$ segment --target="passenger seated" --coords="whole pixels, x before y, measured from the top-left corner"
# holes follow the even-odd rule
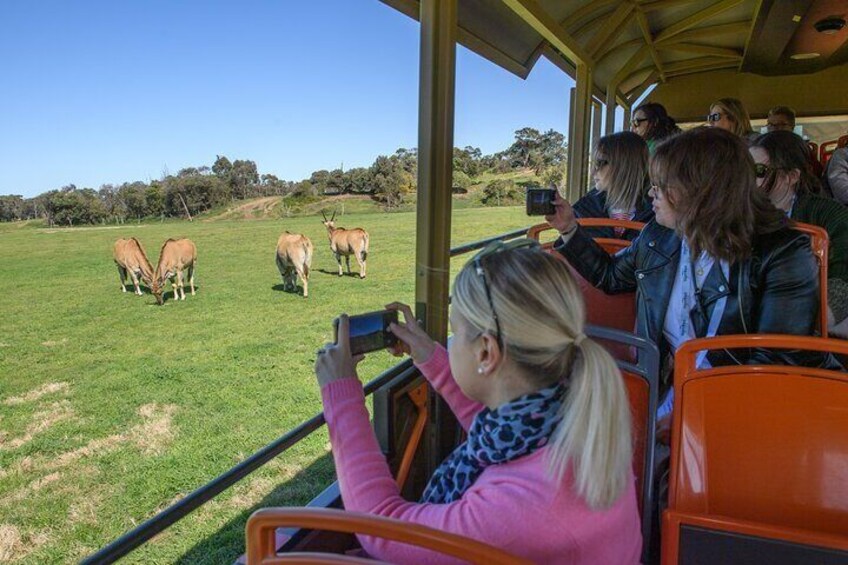
[[[793,132],[796,124],[796,115],[793,109],[786,106],[776,106],[769,110],[767,117],[767,132],[782,131],[786,131]]]
[[[818,180],[809,170],[807,160],[807,146],[803,139],[788,131],[776,131],[758,137],[749,149],[756,165],[757,183],[775,206],[782,210],[793,220],[823,227],[827,231],[830,240],[828,266],[828,305],[829,331],[840,337],[848,338],[848,209],[831,199],[817,195],[820,189]]]
[[[653,219],[654,214],[648,194],[650,186],[648,174],[648,150],[646,142],[636,133],[628,132],[621,132],[599,138],[595,149],[592,170],[594,188],[574,204],[574,214],[580,218],[609,218],[638,221],[645,223]],[[587,227],[587,232],[593,237],[632,239],[639,233],[633,230]]]
[[[636,108],[632,115],[630,131],[634,132],[644,139],[648,145],[649,153],[653,154],[656,145],[664,139],[681,131],[674,119],[669,116],[664,106],[658,103],[651,102],[643,104]]]
[[[455,279],[450,320],[453,334],[448,351],[421,330],[408,306],[395,303],[387,307],[401,311],[405,321],[390,328],[400,340],[399,352],[406,351],[436,391],[446,399],[468,437],[434,472],[420,502],[403,500],[372,430],[356,366],[363,356],[352,357],[347,343],[348,317],[341,316],[337,344],[326,344],[318,353],[316,365],[342,498],[346,509],[399,519],[483,541],[541,564],[639,563],[641,537],[631,458],[629,402],[618,368],[603,347],[584,334],[584,305],[577,285],[563,262],[540,249],[536,241],[519,240],[518,246],[499,242],[488,246],[464,266]],[[366,553],[391,563],[455,563],[441,555],[400,543],[359,536]]]
[[[742,139],[720,128],[696,128],[672,137],[659,145],[651,163],[652,193],[656,220],[648,224],[630,246],[611,257],[578,226],[570,203],[557,197],[555,215],[545,217],[561,234],[554,247],[591,283],[608,293],[637,291],[637,334],[657,343],[666,359],[661,386],[661,396],[671,385],[671,359],[674,351],[688,339],[718,335],[754,333],[813,335],[819,311],[818,270],[808,236],[791,229],[784,213],[773,206],[757,187],[753,161]],[[715,351],[697,358],[699,367],[740,363],[793,364],[814,366],[835,361],[829,356],[788,351],[751,350]]]
[[[721,98],[711,105],[707,120],[709,126],[729,131],[742,138],[747,142],[752,141],[758,134],[754,132],[750,122],[749,115],[742,102],[735,98]]]
[[[848,205],[848,146],[834,151],[827,163],[827,166],[823,177],[830,191],[838,202],[844,205]]]

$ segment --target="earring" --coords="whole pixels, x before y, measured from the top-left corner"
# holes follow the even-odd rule
[[[484,368],[482,366],[478,366],[477,372],[479,373],[477,374],[483,374],[484,372]]]

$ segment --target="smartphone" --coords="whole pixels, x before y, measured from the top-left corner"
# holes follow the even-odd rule
[[[526,194],[526,215],[531,216],[551,215],[555,214],[555,208],[553,204],[556,193],[556,189],[532,188],[528,188]]]
[[[394,310],[384,310],[349,317],[350,344],[351,354],[356,355],[386,348],[396,344],[398,339],[389,329],[390,323],[398,323],[398,312]],[[335,336],[335,342],[338,343],[338,319],[334,322]]]

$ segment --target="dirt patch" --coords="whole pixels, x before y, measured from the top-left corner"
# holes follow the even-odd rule
[[[51,405],[47,410],[36,413],[33,417],[33,421],[27,428],[26,432],[22,436],[6,441],[4,437],[6,434],[0,435],[0,450],[9,449],[16,449],[32,440],[34,436],[48,429],[57,423],[72,418],[74,414],[73,410],[67,400],[62,400]]]
[[[46,233],[50,234],[55,233],[88,231],[98,231],[123,229],[127,228],[129,224],[125,225],[111,226],[85,226],[73,227],[51,228],[44,228],[36,229],[40,233]],[[145,224],[130,224],[133,230],[147,227]]]
[[[61,345],[64,345],[68,343],[68,339],[67,338],[63,338],[60,340],[52,341],[48,341],[42,342],[41,346],[42,345],[48,347],[53,347]]]
[[[132,441],[138,445],[146,455],[157,455],[162,453],[166,445],[173,439],[174,434],[172,419],[177,409],[177,405],[168,405],[160,406],[156,404],[148,404],[139,408],[138,412],[145,421],[140,425],[132,429]]]
[[[239,218],[252,219],[258,216],[263,217],[269,216],[271,212],[282,200],[282,196],[272,196],[260,198],[246,202],[238,206],[231,208],[221,214],[206,219],[205,221],[212,221],[226,219]]]
[[[177,408],[174,404],[161,406],[154,403],[142,406],[137,411],[144,421],[122,434],[116,434],[103,438],[94,439],[84,446],[72,451],[64,453],[47,464],[47,468],[58,468],[63,467],[80,459],[112,452],[123,444],[130,442],[134,443],[147,455],[156,455],[162,452],[166,443],[173,439],[172,418]]]
[[[0,342],[0,348],[12,347],[10,346],[12,345],[4,342]]]
[[[93,525],[97,523],[97,511],[102,499],[102,495],[98,493],[89,493],[84,496],[81,496],[70,505],[68,515],[69,521],[74,524],[84,523]]]
[[[45,531],[29,533],[22,535],[20,531],[16,526],[9,524],[0,524],[0,562],[7,562],[22,559],[32,552],[43,546],[48,542],[49,537]]]
[[[20,404],[37,400],[46,395],[61,392],[67,393],[69,389],[69,384],[66,382],[59,382],[55,383],[48,383],[30,391],[23,395],[15,397],[11,397],[4,400],[2,404],[9,405],[13,405]]]

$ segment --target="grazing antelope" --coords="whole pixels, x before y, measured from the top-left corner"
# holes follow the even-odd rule
[[[276,250],[276,263],[284,284],[285,290],[296,290],[296,280],[298,276],[302,282],[304,299],[308,296],[308,280],[313,252],[313,245],[309,238],[301,234],[293,234],[287,231],[279,237]]]
[[[162,246],[153,284],[153,292],[159,305],[163,304],[163,290],[166,280],[171,280],[175,300],[180,299],[185,300],[184,281],[183,270],[188,270],[187,276],[190,284],[191,294],[195,296],[194,275],[194,270],[197,258],[196,246],[190,239],[167,239]],[[181,290],[181,298],[177,292]]]
[[[122,292],[126,292],[125,282],[128,274],[134,285],[134,294],[142,295],[139,285],[139,278],[152,289],[153,285],[154,272],[144,249],[139,241],[135,237],[128,239],[118,239],[114,245],[113,255],[119,274]]]
[[[335,256],[339,267],[339,276],[343,275],[341,257],[345,257],[348,275],[351,273],[350,264],[350,255],[354,255],[360,267],[360,278],[366,278],[366,261],[369,245],[369,235],[364,229],[358,228],[351,229],[337,228],[334,223],[335,211],[328,221],[322,210],[323,223],[327,229],[331,249]]]

